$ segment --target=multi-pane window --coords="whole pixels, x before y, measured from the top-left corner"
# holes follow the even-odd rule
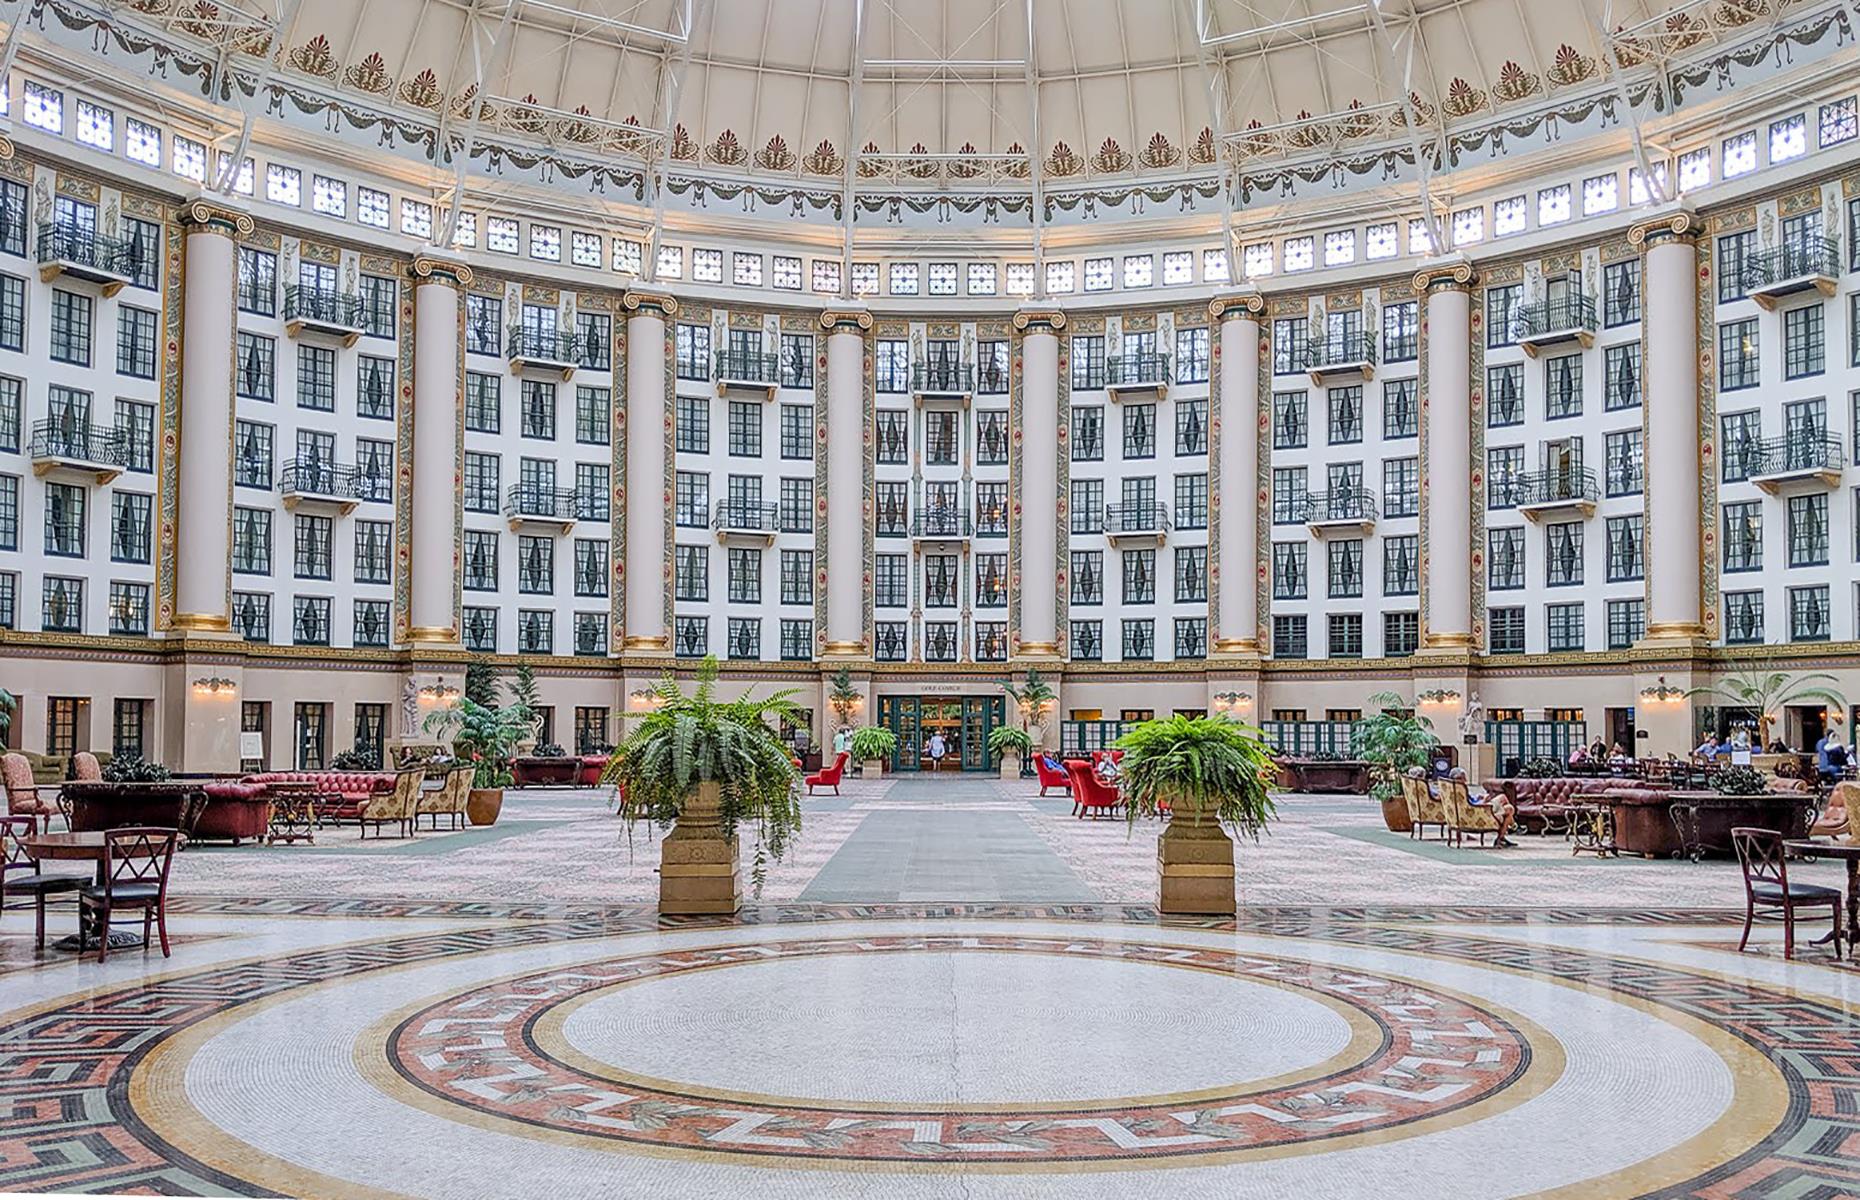
[[[0,451],[17,452],[21,444],[21,436],[24,385],[21,379],[9,376],[0,376]]]
[[[522,437],[552,441],[556,435],[556,385],[548,381],[525,379],[520,382],[520,433]]]
[[[1519,606],[1488,609],[1488,652],[1494,654],[1522,654],[1525,650],[1525,608]]]
[[[1290,449],[1305,448],[1308,438],[1308,397],[1305,391],[1276,392],[1273,397],[1273,449]]]
[[[1819,302],[1783,312],[1783,329],[1785,378],[1792,379],[1821,374],[1825,367],[1825,307]]]
[[[1127,661],[1148,661],[1154,659],[1154,620],[1150,618],[1125,619],[1121,624],[1122,643],[1120,656]]]
[[[463,507],[470,512],[495,513],[499,511],[501,458],[498,454],[469,451],[464,452],[463,469]]]
[[[1763,591],[1723,592],[1724,641],[1728,644],[1750,644],[1763,642],[1765,635]]]
[[[393,553],[393,524],[387,521],[357,520],[354,531],[354,575],[357,582],[370,583],[386,583],[390,581],[390,565]]]
[[[1415,456],[1383,460],[1383,516],[1389,518],[1417,516],[1419,512],[1418,460]]]
[[[676,450],[680,453],[708,454],[710,450],[710,403],[707,397],[678,396],[676,400],[675,415]]]
[[[1096,390],[1104,388],[1106,355],[1105,338],[1101,335],[1077,335],[1072,338],[1070,350],[1071,358],[1072,386],[1075,390]]]
[[[1363,389],[1360,384],[1345,387],[1329,388],[1327,394],[1328,440],[1331,445],[1360,443],[1363,436]]]
[[[574,594],[579,597],[602,597],[608,594],[609,543],[602,539],[576,539],[574,544],[572,585]]]
[[[45,488],[44,553],[50,556],[82,558],[85,554],[88,517],[87,492],[83,487],[65,484],[48,483]]]
[[[1176,351],[1175,376],[1177,384],[1202,383],[1209,381],[1210,332],[1207,327],[1195,327],[1176,330]]]
[[[807,460],[813,458],[814,448],[813,407],[806,405],[785,404],[780,407],[779,420],[780,456],[786,460]]]
[[[26,304],[25,283],[23,279],[9,275],[0,275],[0,349],[24,351]]]
[[[1418,535],[1387,536],[1383,540],[1383,592],[1384,596],[1415,595],[1419,591]]]
[[[275,400],[275,340],[267,336],[239,331],[236,340],[235,390],[240,397],[269,402]]]
[[[1124,551],[1121,556],[1122,578],[1122,601],[1126,604],[1146,604],[1155,602],[1156,552],[1152,549]]]
[[[1524,529],[1520,527],[1501,527],[1488,529],[1488,588],[1495,591],[1520,589],[1524,587],[1526,571]]]
[[[610,443],[612,426],[611,395],[608,388],[582,385],[576,388],[575,423],[575,439],[579,444],[606,445]]]
[[[152,497],[146,494],[114,491],[112,495],[111,536],[111,556],[114,561],[134,563],[150,563]]]
[[[1550,652],[1583,650],[1585,645],[1583,606],[1580,602],[1550,604],[1545,606],[1547,648]]]
[[[1418,304],[1415,300],[1388,305],[1383,311],[1383,359],[1387,364],[1417,359],[1419,325]]]
[[[674,345],[676,376],[682,380],[706,381],[710,378],[711,362],[712,331],[708,325],[681,323],[676,326]]]
[[[1207,617],[1177,617],[1174,622],[1174,656],[1179,660],[1205,659],[1207,652]]]
[[[1788,592],[1791,641],[1827,641],[1830,637],[1830,594],[1827,585],[1790,588]]]
[[[762,587],[762,551],[756,548],[730,547],[727,561],[727,597],[730,603],[760,603]]]
[[[1546,559],[1546,585],[1551,586],[1574,586],[1583,583],[1583,525],[1579,522],[1563,522],[1548,525],[1545,529]]]
[[[1303,659],[1308,657],[1307,620],[1305,614],[1274,614],[1272,621],[1272,657],[1283,659]]]
[[[1524,396],[1523,363],[1515,363],[1488,368],[1487,376],[1487,427],[1495,428],[1522,424],[1524,420]]]
[[[879,481],[875,486],[874,495],[876,532],[878,536],[906,536],[909,531],[908,483],[901,481]]]
[[[808,334],[783,333],[780,337],[779,376],[780,386],[788,388],[809,389],[814,388],[814,338]]]
[[[119,329],[117,364],[118,373],[130,377],[150,379],[155,378],[157,327],[157,315],[154,311],[126,305],[118,305]]]
[[[1008,484],[1003,481],[984,481],[975,483],[975,532],[977,537],[1005,537],[1007,533],[1008,501]]]
[[[388,645],[390,627],[389,604],[386,600],[360,599],[354,601],[352,643],[358,647],[384,647]]]
[[[1003,553],[977,554],[975,561],[975,602],[978,607],[994,608],[1004,606],[1007,601],[1007,555]]]
[[[709,475],[699,472],[678,471],[675,475],[674,498],[674,517],[676,526],[709,528]]]
[[[1072,411],[1072,461],[1102,461],[1104,454],[1104,409],[1100,406],[1073,406]]]
[[[297,404],[301,408],[319,411],[334,411],[336,388],[336,354],[333,348],[319,346],[299,345],[298,350],[297,377]]]
[[[1727,573],[1758,571],[1763,567],[1761,504],[1757,500],[1723,504],[1721,515],[1722,570]]]
[[[535,610],[519,609],[517,623],[517,649],[519,653],[538,654],[549,654],[553,652],[553,612],[548,610]]]
[[[709,599],[709,569],[708,546],[681,544],[676,547],[674,558],[674,601],[703,602]]]
[[[1070,622],[1070,658],[1083,661],[1101,661],[1103,654],[1103,621],[1096,619],[1086,620],[1074,620]]]
[[[926,554],[923,559],[923,593],[925,606],[933,608],[953,608],[957,605],[961,576],[958,556],[951,554]]]
[[[155,410],[152,404],[118,397],[115,404],[115,417],[118,431],[124,445],[127,467],[130,471],[148,473],[154,470],[155,435],[154,430]]]
[[[549,595],[554,593],[554,569],[555,549],[553,537],[518,535],[517,543],[518,591],[527,594]]]
[[[1607,580],[1612,583],[1644,579],[1643,518],[1639,513],[1607,518],[1605,530],[1607,542]]]
[[[814,652],[813,621],[806,619],[785,618],[780,621],[779,631],[780,643],[779,650],[781,659],[791,661],[804,661],[812,659]],[[777,263],[783,261],[778,258]],[[796,284],[798,288],[798,274]]]
[[[813,531],[814,504],[813,499],[814,479],[802,477],[783,477],[779,484],[778,525],[782,533],[809,533]]]
[[[1327,542],[1327,596],[1332,599],[1361,597],[1363,591],[1363,541],[1359,539],[1338,539]]]
[[[497,591],[499,573],[498,533],[467,529],[462,536],[463,587],[468,590]]]
[[[0,474],[0,550],[17,550],[19,545],[19,526],[20,476]]]
[[[878,339],[874,347],[875,388],[878,393],[899,394],[908,392],[910,385],[910,346],[908,341],[903,339]]]
[[[1641,346],[1637,341],[1604,348],[1605,410],[1614,411],[1641,406],[1642,400]]]
[[[1199,603],[1208,600],[1207,581],[1207,547],[1203,546],[1176,547],[1175,554],[1175,600],[1179,603]]]
[[[1079,605],[1096,605],[1104,602],[1104,552],[1100,550],[1087,550],[1070,552],[1071,586],[1071,603]]]
[[[238,250],[236,297],[238,310],[262,316],[275,316],[277,292],[277,256],[269,252],[241,245]]]
[[[574,496],[576,516],[579,520],[608,521],[611,513],[611,466],[606,463],[576,463],[574,469]]]
[[[1307,542],[1274,542],[1272,546],[1272,595],[1275,600],[1302,600],[1308,597]]]
[[[111,582],[109,592],[109,629],[113,635],[147,635],[149,631],[150,586],[143,583]]]
[[[1327,617],[1327,653],[1329,658],[1361,658],[1363,654],[1363,619],[1361,614],[1333,614]]]
[[[1523,284],[1488,287],[1486,291],[1486,328],[1487,346],[1495,348],[1515,344],[1517,334],[1515,327],[1518,310],[1523,306]]]
[[[1384,381],[1383,393],[1384,438],[1389,440],[1418,436],[1417,380],[1412,379]]]
[[[1582,357],[1578,354],[1572,354],[1545,360],[1545,393],[1546,419],[1557,419],[1578,416],[1582,414]]]
[[[55,289],[51,293],[50,334],[50,357],[56,361],[88,366],[91,360],[92,327],[94,306],[91,296]]]
[[[960,447],[959,426],[959,413],[946,410],[934,410],[924,413],[924,461],[930,465],[954,465],[958,460]]]
[[[83,602],[84,581],[79,578],[48,576],[44,577],[42,585],[42,606],[41,627],[48,632],[82,632],[84,601]]]
[[[579,368],[604,372],[610,368],[612,341],[612,319],[604,313],[576,313],[574,359]]]
[[[464,402],[466,431],[498,434],[501,429],[501,377],[468,370],[465,374],[465,389]]]
[[[1389,657],[1401,657],[1412,656],[1419,647],[1419,620],[1417,612],[1389,612],[1383,614],[1383,655]]]
[[[258,574],[270,574],[272,559],[272,511],[265,509],[235,507],[233,526],[232,569],[235,573]]]
[[[1644,457],[1642,435],[1640,429],[1630,429],[1605,434],[1605,482],[1606,494],[1611,497],[1640,494],[1644,486]]]
[[[1760,443],[1761,435],[1760,414],[1754,411],[1723,414],[1720,419],[1721,431],[1720,447],[1721,475],[1724,482],[1735,482],[1747,479],[1760,464]]]
[[[874,556],[874,603],[876,607],[906,607],[909,603],[909,555],[882,553]]]
[[[1612,650],[1628,649],[1645,636],[1645,603],[1643,599],[1610,600],[1605,605],[1608,648]]]
[[[1812,494],[1787,497],[1787,526],[1790,567],[1825,565],[1829,560],[1829,507],[1827,494]]]
[[[1208,401],[1198,399],[1177,401],[1175,408],[1175,452],[1179,457],[1206,454],[1208,448],[1207,435]]]
[[[1747,294],[1743,281],[1745,268],[1757,252],[1756,230],[1747,230],[1742,232],[1722,235],[1717,240],[1718,302],[1724,304],[1743,298]]]
[[[1300,524],[1306,520],[1309,493],[1307,467],[1273,468],[1272,485],[1272,524]]]
[[[358,294],[361,328],[367,336],[391,339],[395,337],[396,323],[397,283],[393,279],[370,275],[361,275],[358,282]]]
[[[976,442],[975,461],[981,465],[1002,465],[1008,461],[1009,440],[1007,416],[1006,412],[996,409],[987,409],[976,412]]]
[[[1604,325],[1609,328],[1641,320],[1641,262],[1637,257],[1605,266],[1603,274]]]
[[[1275,375],[1295,374],[1306,370],[1308,365],[1308,328],[1306,320],[1299,318],[1282,318],[1274,320],[1272,330],[1273,371]]]
[[[1208,476],[1204,473],[1192,473],[1175,476],[1175,527],[1179,530],[1206,529],[1208,522]]]
[[[326,580],[332,577],[334,521],[331,517],[299,513],[294,519],[293,556],[295,577],[302,579]]]
[[[1124,404],[1122,411],[1123,457],[1127,459],[1152,458],[1156,453],[1156,405],[1152,403]]]
[[[1760,383],[1760,361],[1757,319],[1749,319],[1722,323],[1718,329],[1719,389],[1725,391],[1754,387]]]
[[[1524,451],[1522,446],[1488,447],[1486,492],[1488,509],[1515,508],[1519,501],[1519,490],[1524,464]]]
[[[760,457],[762,453],[763,413],[761,404],[753,401],[733,401],[728,404],[728,451],[730,455],[742,457]]]
[[[465,648],[474,652],[495,653],[497,648],[497,609],[488,607],[466,606],[461,610],[461,638]]]
[[[466,348],[468,352],[496,356],[502,354],[503,320],[503,303],[500,297],[469,294],[465,298],[466,320]]]
[[[901,465],[909,462],[909,415],[906,411],[893,409],[881,409],[875,414],[876,454],[877,463],[887,465]]]

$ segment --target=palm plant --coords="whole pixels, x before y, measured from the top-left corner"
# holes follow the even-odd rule
[[[1057,693],[1044,680],[1037,669],[1029,669],[1026,680],[1018,689],[1010,680],[1003,683],[1004,690],[1020,709],[1022,714],[1022,729],[1030,731],[1036,725],[1043,726],[1042,716],[1057,701]]]
[[[1118,739],[1116,746],[1123,751],[1119,778],[1128,820],[1134,821],[1138,815],[1155,816],[1166,803],[1175,819],[1198,823],[1208,818],[1255,840],[1277,812],[1267,786],[1276,769],[1275,759],[1259,730],[1224,717],[1193,717],[1179,715],[1138,724]]]
[[[849,667],[841,666],[832,679],[829,696],[829,704],[842,726],[851,722],[852,716],[861,702],[861,696],[854,682]]]
[[[1392,692],[1380,692],[1369,697],[1369,701],[1381,710],[1359,723],[1357,738],[1357,755],[1369,765],[1372,778],[1371,794],[1380,801],[1393,801],[1401,796],[1400,779],[1409,769],[1427,766],[1439,740],[1432,732],[1432,722],[1405,707],[1400,696]]]
[[[9,730],[12,718],[18,707],[17,698],[8,690],[0,687],[0,745],[5,744],[5,736]]]
[[[715,698],[719,665],[715,656],[707,656],[698,667],[696,691],[687,696],[668,672],[657,689],[658,703],[619,746],[603,773],[603,782],[620,785],[620,814],[630,823],[643,819],[665,826],[678,818],[700,784],[716,784],[721,798],[720,817],[725,838],[733,837],[744,822],[756,824],[752,876],[758,894],[764,881],[768,859],[780,860],[802,824],[797,770],[771,721],[780,718],[799,719],[789,689],[759,700],[746,695],[728,703]]]
[[[517,744],[529,736],[535,719],[532,710],[521,704],[492,708],[468,698],[461,698],[456,705],[434,711],[425,720],[424,729],[438,738],[450,738],[455,758],[474,764],[473,787],[483,789],[508,787],[513,780],[510,763]]]
[[[494,707],[498,704],[499,682],[496,669],[485,657],[475,656],[467,662],[464,684],[464,696],[475,703],[487,707]]]
[[[1792,677],[1787,672],[1746,669],[1726,676],[1712,684],[1691,688],[1685,694],[1686,698],[1708,697],[1727,707],[1750,708],[1757,712],[1759,751],[1769,746],[1773,713],[1788,705],[1808,702],[1829,705],[1844,713],[1847,707],[1846,698],[1835,688],[1838,682],[1834,676],[1826,673],[1814,673]]]

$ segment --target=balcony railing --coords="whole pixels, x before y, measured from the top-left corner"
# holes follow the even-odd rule
[[[318,331],[359,336],[362,326],[362,304],[358,296],[329,289],[292,284],[285,290],[284,320],[290,329],[310,328]]]
[[[1358,330],[1335,332],[1312,338],[1308,343],[1306,357],[1307,368],[1312,374],[1322,375],[1356,370],[1366,373],[1375,367],[1377,360],[1375,339],[1366,332]]]
[[[1127,501],[1107,505],[1105,511],[1104,533],[1112,536],[1127,535],[1164,535],[1172,528],[1167,505],[1161,501]]]
[[[579,339],[573,331],[553,331],[516,325],[509,328],[506,353],[508,359],[520,369],[525,365],[532,365],[542,369],[562,371],[565,376],[572,373],[579,365],[581,358]]]
[[[1310,525],[1347,524],[1370,524],[1376,521],[1379,515],[1376,495],[1365,487],[1341,487],[1324,492],[1310,493],[1306,499],[1306,522]]]
[[[113,294],[133,277],[138,249],[131,240],[103,236],[92,230],[71,224],[45,223],[40,226],[38,238],[38,260],[48,269],[104,284],[107,294]]]
[[[576,493],[574,489],[520,483],[507,488],[504,513],[508,519],[568,524],[576,520]]]
[[[741,532],[772,535],[778,530],[779,506],[774,502],[757,502],[722,500],[716,503],[712,525],[714,530],[720,532]]]
[[[49,418],[35,423],[32,428],[31,456],[35,462],[89,469],[110,468],[121,470],[127,466],[130,446],[125,432],[114,426],[102,426],[57,418]]]
[[[284,464],[280,472],[280,492],[288,500],[295,498],[324,499],[339,501],[356,501],[362,496],[362,477],[357,468],[318,460],[297,459]]]
[[[975,391],[975,368],[972,363],[919,361],[912,366],[912,391],[917,394],[952,395],[968,395]]]
[[[1105,366],[1105,387],[1115,390],[1125,388],[1165,388],[1173,382],[1170,355],[1157,351],[1108,357]]]
[[[912,515],[912,537],[920,539],[965,539],[971,537],[973,528],[969,511],[966,507],[937,507],[920,510]]]
[[[1591,510],[1599,497],[1599,490],[1594,472],[1587,468],[1564,468],[1555,470],[1521,473],[1511,486],[1518,508],[1523,509],[1575,506]]]
[[[1831,486],[1838,482],[1845,465],[1843,449],[1839,437],[1810,433],[1797,433],[1747,444],[1743,449],[1743,460],[1747,467],[1751,480],[1767,490],[1773,490],[1776,485],[1792,480],[1819,480]]]
[[[1592,340],[1597,324],[1596,308],[1593,299],[1581,294],[1570,294],[1520,306],[1512,314],[1512,337],[1529,352],[1534,352],[1536,347],[1571,340],[1581,341],[1585,346]]]
[[[1740,280],[1745,291],[1761,304],[1798,291],[1817,287],[1830,296],[1842,270],[1837,239],[1827,237],[1795,238],[1780,247],[1750,255],[1743,265]]]
[[[762,387],[771,387],[777,384],[779,376],[779,356],[771,353],[725,350],[716,355],[716,378],[720,385],[739,384]]]

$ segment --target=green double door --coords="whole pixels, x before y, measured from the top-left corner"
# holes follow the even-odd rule
[[[940,734],[944,745],[943,769],[988,770],[996,766],[987,741],[994,730],[1005,723],[1005,696],[972,696],[934,697],[881,695],[878,699],[878,722],[896,735],[899,744],[890,767],[895,771],[915,771],[931,769],[929,749],[933,737]]]

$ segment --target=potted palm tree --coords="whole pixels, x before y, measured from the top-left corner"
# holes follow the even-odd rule
[[[891,730],[877,726],[867,726],[853,732],[850,748],[853,759],[860,764],[860,779],[875,780],[881,777],[885,766],[896,753],[898,743],[896,735]]]
[[[451,741],[453,758],[473,765],[473,785],[467,800],[467,816],[473,826],[493,826],[500,815],[504,789],[512,784],[511,763],[519,744],[534,728],[534,715],[522,703],[499,707],[488,706],[463,697],[453,706],[430,713],[423,727],[430,735]]]
[[[1023,761],[1033,753],[1033,739],[1027,731],[1008,726],[995,729],[990,735],[987,743],[989,751],[998,759],[1001,779],[1018,779],[1021,774]]]
[[[695,691],[687,696],[669,673],[658,688],[658,702],[619,747],[603,773],[602,783],[619,785],[619,812],[630,824],[643,819],[672,828],[662,845],[660,912],[673,915],[734,913],[741,905],[739,829],[747,822],[756,829],[751,881],[759,895],[769,859],[780,860],[800,826],[799,776],[773,722],[799,715],[786,691],[761,699],[741,698],[726,703],[715,698],[718,661],[710,655],[699,666]]]
[[[1772,724],[1783,707],[1807,703],[1829,706],[1843,714],[1848,706],[1844,695],[1837,690],[1838,680],[1828,673],[1812,673],[1792,677],[1788,672],[1745,669],[1728,675],[1712,684],[1693,687],[1685,693],[1686,698],[1707,697],[1724,706],[1754,710],[1757,723],[1757,741],[1751,765],[1773,773],[1777,764],[1784,756],[1768,754]]]
[[[1256,841],[1276,810],[1267,786],[1277,769],[1273,754],[1259,730],[1224,717],[1177,716],[1145,722],[1127,731],[1116,744],[1122,751],[1120,783],[1128,819],[1169,813],[1170,819],[1159,840],[1160,912],[1179,914],[1233,914],[1236,910],[1231,829]]]
[[[1002,683],[1004,690],[1015,703],[1022,715],[1022,728],[1032,735],[1036,728],[1041,730],[1035,744],[1044,744],[1045,718],[1057,702],[1057,694],[1051,686],[1047,684],[1037,669],[1030,669],[1023,684],[1017,688],[1011,681]]]
[[[1368,765],[1371,776],[1370,794],[1380,802],[1386,826],[1391,832],[1410,833],[1411,819],[1401,787],[1401,778],[1412,768],[1428,766],[1438,739],[1432,732],[1432,722],[1404,707],[1400,696],[1390,691],[1373,694],[1368,700],[1381,710],[1362,721],[1358,729],[1357,754]]]

